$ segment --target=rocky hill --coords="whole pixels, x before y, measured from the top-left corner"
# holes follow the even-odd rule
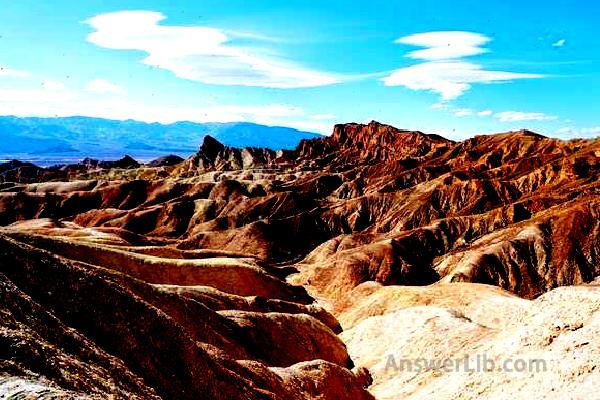
[[[3,304],[3,323],[0,392],[49,394],[63,397],[277,399],[444,398],[532,398],[543,386],[546,398],[589,397],[600,379],[597,363],[600,346],[592,339],[600,317],[600,288],[594,285],[600,275],[600,140],[559,141],[526,130],[476,137],[461,142],[375,123],[336,125],[332,136],[302,141],[294,151],[230,147],[207,135],[197,153],[176,165],[130,167],[127,174],[116,175],[110,167],[92,175],[87,172],[48,183],[40,174],[24,181],[9,176],[0,188],[0,258]],[[388,371],[389,354],[434,359],[487,356],[500,363],[504,357],[540,357],[552,364],[546,372],[516,375],[503,370],[479,374],[461,370]],[[573,353],[572,363],[560,364]]]

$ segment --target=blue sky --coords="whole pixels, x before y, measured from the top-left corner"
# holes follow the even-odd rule
[[[0,115],[49,116],[81,115],[163,122],[183,121],[250,121],[328,133],[334,123],[378,120],[403,128],[439,133],[451,138],[464,138],[475,134],[506,131],[526,127],[547,135],[565,137],[600,135],[600,30],[599,26],[600,4],[592,1],[383,1],[193,1],[3,1],[0,21]]]

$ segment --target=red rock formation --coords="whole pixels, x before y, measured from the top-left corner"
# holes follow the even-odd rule
[[[371,399],[358,378],[344,368],[350,363],[344,345],[327,326],[308,314],[268,313],[244,311],[215,311],[202,303],[198,297],[192,298],[160,289],[122,273],[57,257],[6,237],[0,237],[0,294],[2,298],[3,342],[0,366],[2,373],[37,382],[41,377],[64,390],[122,398],[137,398],[286,399],[302,399],[316,395],[326,399],[335,399],[347,389],[358,399]],[[319,388],[301,381],[330,382]],[[300,362],[312,362],[305,373]],[[91,256],[87,261],[107,265]],[[268,369],[269,365],[281,368]]]

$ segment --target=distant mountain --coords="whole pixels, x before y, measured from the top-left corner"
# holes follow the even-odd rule
[[[169,154],[177,154],[185,157],[196,152],[204,137],[210,135],[227,145],[235,147],[266,147],[274,150],[295,148],[300,140],[320,137],[321,135],[285,127],[274,127],[245,122],[223,123],[205,123],[179,122],[171,124],[147,123],[130,120],[122,121],[85,117],[48,118],[0,116],[0,158],[18,155],[22,158],[41,159],[81,158],[88,157],[103,158],[119,158],[126,154],[131,154],[134,158],[149,159]]]

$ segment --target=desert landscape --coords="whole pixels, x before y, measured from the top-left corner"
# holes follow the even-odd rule
[[[210,0],[21,0],[0,3],[0,400],[600,400],[600,2],[577,0],[402,1]]]
[[[595,399],[600,378],[600,280],[600,139],[558,140],[526,130],[476,136],[459,142],[417,131],[408,131],[373,121],[367,124],[337,124],[331,135],[302,140],[295,150],[229,147],[208,135],[188,159],[165,157],[145,165],[128,158],[113,163],[91,162],[47,169],[15,161],[0,165],[0,283],[1,302],[0,391],[2,398],[229,399]],[[483,357],[487,369],[467,368],[451,360],[469,360],[474,367]],[[418,359],[430,363],[424,368],[412,368]]]

